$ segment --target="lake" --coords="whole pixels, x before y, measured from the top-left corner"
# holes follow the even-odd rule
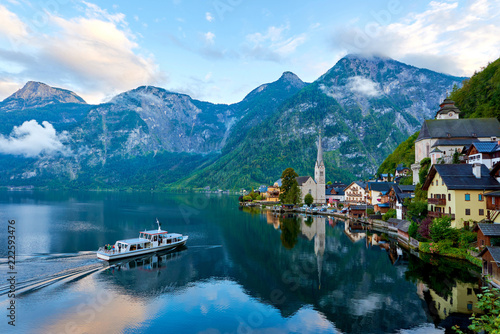
[[[362,225],[331,218],[273,214],[254,209],[239,209],[236,196],[209,194],[101,193],[87,192],[6,192],[0,192],[0,271],[3,277],[9,277],[7,244],[9,220],[15,220],[16,260],[15,268],[16,296],[9,299],[9,284],[4,278],[0,284],[1,333],[323,333],[445,333],[456,323],[466,326],[480,290],[478,273],[466,263],[424,256],[420,259],[400,249],[391,237],[379,232],[366,230]],[[95,251],[105,244],[137,236],[139,231],[156,228],[156,217],[161,221],[163,230],[189,235],[188,244],[181,249],[110,264],[96,259]],[[15,301],[15,327],[8,325],[8,310],[11,300]]]

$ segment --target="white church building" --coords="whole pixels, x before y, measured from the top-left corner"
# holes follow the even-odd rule
[[[323,152],[322,148],[321,133],[318,140],[318,146],[317,159],[315,164],[315,168],[314,179],[310,176],[300,176],[296,178],[301,192],[301,197],[303,203],[304,199],[307,194],[311,194],[313,196],[315,204],[326,204],[326,182],[325,167],[323,159]]]

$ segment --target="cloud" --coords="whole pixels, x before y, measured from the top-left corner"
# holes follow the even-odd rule
[[[209,12],[208,11],[205,15],[205,17],[208,22],[212,22],[215,19],[213,15]]]
[[[204,34],[204,38],[206,43],[210,45],[212,45],[216,42],[214,40],[216,36],[215,35],[215,34],[211,32],[208,32]]]
[[[377,54],[385,55],[416,66],[428,68],[440,72],[451,73],[457,75],[471,75],[489,62],[499,57],[500,41],[500,28],[498,21],[500,14],[500,1],[476,0],[464,4],[457,1],[431,1],[425,10],[419,13],[410,13],[396,21],[388,11],[382,20],[376,16],[364,26],[356,26],[359,22],[347,28],[341,29],[334,33],[332,41],[335,47],[340,46],[348,52],[352,53]]]
[[[25,39],[26,43],[18,43],[16,51],[19,57],[10,57],[8,52],[0,52],[0,70],[12,74],[12,68],[20,68],[15,75],[21,84],[29,80],[41,81],[73,90],[90,103],[99,103],[107,96],[143,85],[164,84],[167,77],[159,68],[153,56],[142,54],[136,36],[130,32],[123,13],[111,13],[91,3],[83,2],[84,6],[79,10],[86,15],[67,19],[46,11],[48,28],[44,32],[23,30],[22,22],[14,19],[14,14],[5,13],[5,7],[0,7],[0,14],[16,24],[14,30]],[[4,24],[0,18],[0,31]]]
[[[4,6],[0,4],[0,35],[6,36],[8,38],[23,38],[28,35],[28,30],[26,25],[21,21],[17,15],[11,12]]]
[[[68,133],[64,132],[58,136],[53,126],[49,122],[45,121],[41,125],[35,120],[33,120],[24,122],[20,127],[15,127],[9,137],[0,136],[0,154],[21,155],[27,157],[36,157],[42,154],[52,155],[58,153],[65,155],[69,154],[71,150],[63,145],[62,140],[65,140]]]
[[[355,76],[348,79],[347,87],[352,92],[356,94],[361,94],[370,97],[376,97],[382,94],[378,84],[370,79],[359,76]]]
[[[246,38],[247,45],[243,48],[246,55],[254,58],[275,61],[279,61],[292,55],[300,45],[306,42],[308,36],[304,33],[289,37],[285,36],[287,31],[290,30],[289,24],[285,26],[277,27],[273,26],[269,27],[265,33],[261,33],[259,32],[247,35]]]

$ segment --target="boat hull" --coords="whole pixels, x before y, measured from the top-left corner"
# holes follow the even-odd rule
[[[105,252],[97,251],[96,253],[98,258],[102,260],[109,261],[142,255],[159,251],[167,250],[179,247],[185,245],[188,239],[188,236],[184,236],[182,240],[178,242],[145,249],[123,252],[118,253],[118,252],[112,253],[114,252]]]

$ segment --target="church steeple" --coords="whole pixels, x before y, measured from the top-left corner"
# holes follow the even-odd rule
[[[319,165],[323,165],[323,155],[322,144],[321,135],[321,131],[320,129],[319,134],[318,144],[317,159],[316,164]]]
[[[321,130],[319,133],[318,143],[317,160],[315,164],[315,180],[318,186],[319,191],[318,191],[316,199],[318,200],[318,203],[323,203],[325,199],[325,188],[324,190],[325,184],[325,167],[323,159],[323,153],[321,135]]]

